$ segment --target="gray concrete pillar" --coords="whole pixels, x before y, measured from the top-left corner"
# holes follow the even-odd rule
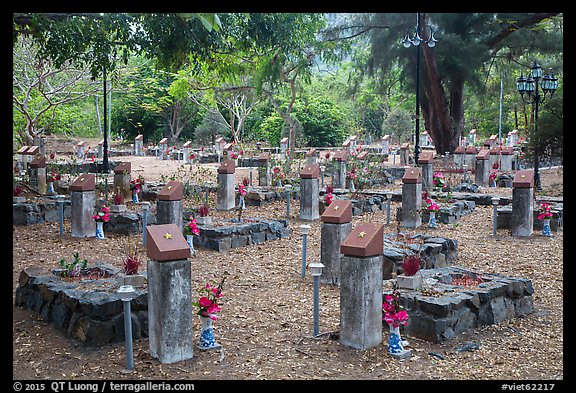
[[[235,208],[235,175],[226,173],[218,173],[217,178],[218,185],[217,190],[217,210],[230,210]]]
[[[301,178],[300,185],[300,213],[299,218],[302,220],[315,220],[320,218],[319,209],[319,179],[317,178]],[[311,164],[317,166],[319,164]]]
[[[533,233],[534,207],[534,196],[533,192],[534,178],[534,172],[531,170],[523,170],[516,172],[513,182],[512,199],[512,214],[510,219],[511,233],[513,237],[528,237]]]
[[[162,261],[148,260],[147,267],[148,295],[148,326],[150,355],[163,363],[172,363],[193,358],[193,325],[192,294],[191,262],[185,258],[184,260]]]
[[[343,345],[362,350],[377,346],[382,342],[382,277],[383,256],[379,255],[367,257],[363,257],[343,255],[341,259],[340,286],[340,336],[339,340]]]
[[[320,261],[324,266],[322,273],[320,277],[320,282],[332,285],[340,285],[340,280],[341,258],[343,255],[340,251],[340,245],[352,230],[352,223],[335,223],[323,222],[321,229],[321,259]]]
[[[402,213],[401,217],[402,227],[411,228],[417,228],[421,226],[422,222],[421,212],[422,206],[422,177],[419,168],[407,168],[402,179]]]
[[[94,190],[89,191],[71,191],[71,233],[72,237],[94,237],[96,230],[96,221],[91,217],[95,214],[94,210],[96,203],[96,194]]]

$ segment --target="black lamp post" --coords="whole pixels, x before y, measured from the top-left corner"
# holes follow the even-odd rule
[[[517,79],[516,86],[524,102],[532,105],[532,109],[534,112],[534,178],[536,189],[541,190],[541,184],[539,170],[539,144],[537,132],[538,128],[538,115],[539,105],[544,102],[548,93],[552,97],[558,86],[558,79],[553,74],[551,76],[547,74],[542,78],[542,69],[538,63],[534,61],[531,66],[528,78],[522,76]],[[544,93],[540,94],[540,87]]]
[[[429,29],[429,39],[422,39],[420,36],[420,13],[417,13],[416,24],[415,26],[410,26],[407,30],[402,43],[405,48],[408,48],[412,45],[416,46],[417,55],[416,68],[416,115],[415,122],[416,120],[415,139],[415,152],[414,157],[415,161],[415,165],[417,165],[420,151],[419,139],[419,122],[420,118],[419,103],[420,56],[420,43],[426,43],[430,48],[434,47],[437,41],[434,37],[434,31],[430,24],[424,26]],[[414,34],[411,38],[409,32],[414,28]]]

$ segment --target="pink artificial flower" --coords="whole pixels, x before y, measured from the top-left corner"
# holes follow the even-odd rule
[[[246,189],[245,191],[245,186],[243,184],[239,184],[238,187],[238,191],[239,195],[244,196],[247,194]]]
[[[199,300],[199,303],[201,307],[205,308],[209,307],[212,303],[212,301],[205,296],[201,296]]]

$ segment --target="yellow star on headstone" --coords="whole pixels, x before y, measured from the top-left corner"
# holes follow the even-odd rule
[[[162,236],[164,236],[164,238],[168,239],[172,239],[172,234],[168,233],[166,233]]]
[[[521,178],[524,179],[525,177],[525,175],[521,175]]]
[[[167,188],[169,191],[172,187],[173,186],[168,186]]]
[[[359,237],[363,238],[366,234],[367,233],[363,231],[359,233],[358,237]]]
[[[339,207],[337,204],[334,208],[334,210],[338,210],[339,208]]]
[[[84,179],[83,177],[79,179],[81,180],[79,181],[82,181],[83,183]]]
[[[309,167],[306,169],[309,171],[312,169]]]

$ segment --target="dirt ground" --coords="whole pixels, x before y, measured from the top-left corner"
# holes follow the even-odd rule
[[[291,237],[236,249],[223,253],[200,248],[192,260],[193,288],[200,288],[207,280],[218,280],[226,271],[227,275],[220,319],[214,323],[216,340],[222,344],[222,350],[205,352],[195,349],[193,359],[172,364],[163,364],[149,355],[148,338],[134,341],[134,371],[126,374],[126,356],[124,343],[111,344],[100,348],[88,348],[69,338],[34,312],[13,306],[13,380],[20,380],[337,380],[528,380],[563,380],[564,353],[563,336],[563,231],[554,232],[554,237],[544,237],[537,231],[528,238],[512,238],[507,230],[499,230],[496,236],[492,236],[492,206],[477,206],[472,214],[462,217],[456,226],[440,225],[435,234],[458,240],[459,265],[481,272],[528,278],[534,286],[534,312],[528,316],[470,330],[441,345],[407,336],[413,356],[403,361],[394,360],[386,353],[388,332],[384,331],[382,344],[365,352],[341,345],[337,339],[339,327],[339,288],[321,284],[320,289],[320,336],[313,337],[313,281],[311,275],[300,278],[301,240],[300,224],[312,225],[308,241],[308,263],[320,260],[320,222],[300,221],[298,201],[293,201],[290,220]],[[13,227],[13,295],[21,271],[28,266],[56,267],[61,258],[70,259],[76,250],[89,261],[100,260],[120,267],[124,236],[108,234],[106,240],[71,238],[70,222],[66,219],[64,236],[60,239],[58,222]],[[121,157],[132,162],[132,173],[140,173],[150,181],[174,175],[180,164],[175,161],[162,161],[149,157]],[[542,170],[543,194],[562,196],[563,174],[561,169]],[[259,208],[249,207],[243,217],[285,217],[286,203],[276,202]],[[353,222],[386,222],[386,213],[382,211],[353,217]],[[479,349],[461,352],[454,350],[469,342],[479,343]],[[235,212],[218,212],[214,207],[210,213],[216,218],[236,216]],[[200,330],[200,319],[194,316],[193,327],[196,336]],[[396,225],[385,226],[385,232],[396,232]],[[238,178],[247,176],[246,169],[238,169]],[[510,190],[498,189],[500,195],[511,195]],[[215,207],[215,195],[211,195],[211,206]],[[194,206],[194,201],[185,201],[185,205]],[[141,260],[147,260],[142,251]]]

